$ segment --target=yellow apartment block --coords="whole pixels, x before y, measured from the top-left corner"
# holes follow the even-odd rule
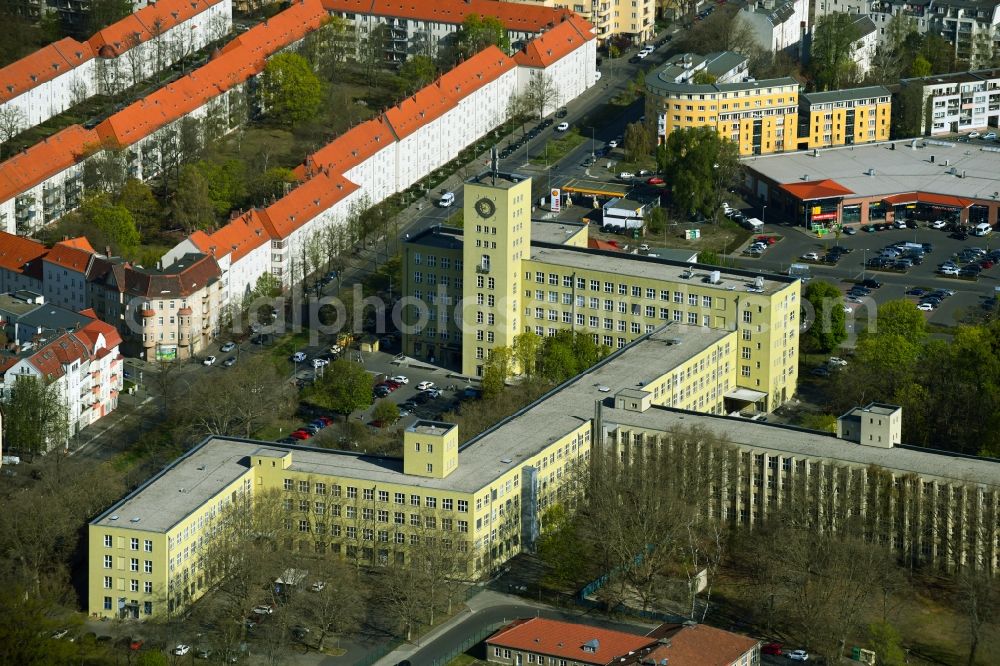
[[[858,144],[889,140],[891,113],[891,93],[885,87],[873,86],[861,88],[803,94],[799,98],[799,112],[802,124],[799,133],[799,149],[809,149]]]
[[[652,38],[655,33],[655,0],[589,0],[585,2],[573,2],[569,0],[507,0],[513,2],[551,7],[561,7],[573,11],[593,24],[598,38],[602,44],[610,38],[621,37],[631,39],[633,43],[638,44]]]
[[[277,494],[283,516],[281,542],[304,558],[345,558],[371,568],[427,556],[424,548],[443,548],[457,565],[452,575],[474,579],[491,574],[517,553],[533,550],[550,506],[571,501],[571,478],[588,465],[594,450],[622,464],[639,464],[654,446],[672,455],[694,456],[710,468],[717,482],[704,500],[706,511],[737,526],[752,526],[784,502],[798,502],[835,529],[841,516],[870,516],[892,545],[909,558],[948,567],[963,564],[997,567],[1000,519],[1000,469],[994,461],[941,454],[930,449],[897,445],[901,416],[898,408],[873,404],[842,416],[838,436],[722,415],[736,410],[746,401],[739,384],[744,344],[743,331],[668,322],[619,349],[605,360],[459,447],[455,424],[417,420],[404,429],[402,459],[250,440],[209,437],[89,524],[88,611],[92,616],[131,619],[173,614],[184,609],[211,587],[200,562],[228,505]]]
[[[466,184],[464,229],[433,228],[408,239],[403,248],[403,293],[416,303],[404,309],[404,322],[412,327],[403,337],[403,353],[415,358],[460,367],[467,376],[480,376],[492,348],[511,345],[516,335],[529,330],[548,337],[563,329],[592,335],[596,343],[617,349],[669,322],[736,334],[735,385],[743,406],[724,409],[718,397],[693,408],[722,414],[731,411],[771,411],[791,398],[796,390],[801,282],[796,279],[587,248],[585,226],[531,221],[528,213],[530,180],[502,174],[477,177]],[[512,211],[506,220],[501,210]]]
[[[702,56],[694,54],[680,54],[646,76],[646,117],[656,120],[656,136],[660,142],[677,129],[707,126],[714,127],[720,134],[738,145],[740,155],[759,155],[795,149],[797,145],[799,83],[788,77],[755,81],[749,77],[746,59],[735,52],[722,52]]]

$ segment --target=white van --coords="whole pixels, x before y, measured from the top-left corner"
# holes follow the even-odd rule
[[[976,236],[984,236],[988,235],[993,232],[992,226],[987,223],[979,223],[973,227],[973,234]]]
[[[455,194],[452,192],[446,192],[440,197],[439,204],[440,207],[450,207],[454,203],[455,199]]]

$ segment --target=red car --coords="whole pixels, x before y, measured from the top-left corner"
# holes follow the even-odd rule
[[[311,438],[312,435],[308,432],[303,430],[298,430],[290,434],[290,438],[301,440],[305,440]]]
[[[757,241],[763,242],[771,245],[777,242],[776,238],[772,236],[759,236],[754,239]]]
[[[383,383],[387,386],[392,390],[396,390],[397,389],[403,384],[391,380],[387,380]]]
[[[661,185],[665,184],[665,179],[655,176],[650,178],[646,182],[650,185]]]
[[[762,654],[775,655],[783,655],[782,644],[774,642],[764,644],[761,649]]]
[[[320,416],[316,419],[320,421],[321,421],[327,426],[331,425],[334,423],[334,419],[328,416]]]
[[[988,259],[983,259],[980,263],[981,268],[985,269],[989,269],[993,267],[995,265],[994,262]]]
[[[144,643],[143,639],[134,639],[130,641],[129,646],[130,650],[135,651],[139,651],[142,647]]]

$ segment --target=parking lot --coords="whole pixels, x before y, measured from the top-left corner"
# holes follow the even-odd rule
[[[995,288],[1000,286],[1000,266],[983,267],[977,277],[943,276],[939,271],[940,264],[957,258],[962,252],[979,247],[986,253],[1000,249],[1000,243],[993,234],[983,237],[970,236],[964,240],[953,237],[949,230],[932,229],[926,222],[918,224],[917,228],[889,229],[874,232],[860,231],[852,235],[819,239],[802,229],[784,225],[766,224],[761,235],[780,237],[758,256],[748,256],[740,250],[734,253],[742,267],[787,273],[792,264],[807,264],[812,276],[831,281],[847,290],[857,281],[872,277],[882,284],[881,288],[873,290],[869,296],[879,303],[902,298],[911,298],[916,304],[921,296],[906,294],[920,288],[929,292],[942,289],[956,292],[927,314],[928,320],[951,326],[968,308],[979,308],[995,294]],[[932,249],[924,254],[923,262],[904,270],[885,270],[866,267],[865,263],[877,256],[887,246],[902,242],[931,245]],[[802,259],[813,252],[821,259],[827,256],[832,248],[839,246],[846,251],[835,265]],[[748,217],[761,216],[761,210],[746,209]],[[956,265],[961,267],[971,262],[955,260]],[[858,309],[859,304],[851,304],[851,308]]]

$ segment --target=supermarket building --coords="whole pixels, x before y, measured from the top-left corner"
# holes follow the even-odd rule
[[[929,139],[905,140],[744,158],[744,187],[751,199],[767,205],[767,221],[788,221],[821,232],[840,225],[892,223],[901,219],[942,220],[973,225],[985,223],[996,226],[1000,204],[1000,182],[996,179],[1000,168],[1000,149]]]

